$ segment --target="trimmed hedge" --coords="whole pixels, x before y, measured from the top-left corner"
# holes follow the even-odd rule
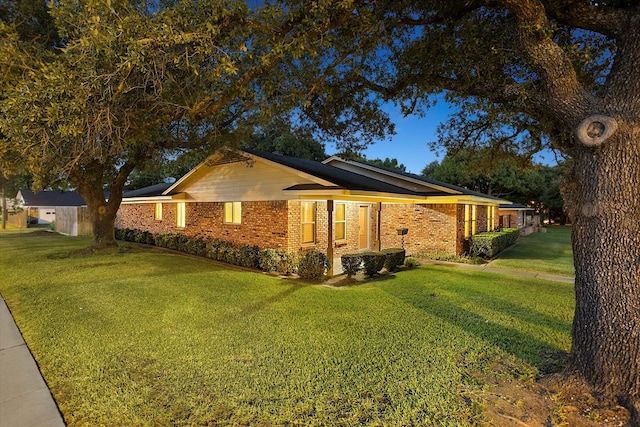
[[[346,254],[341,256],[341,263],[343,271],[349,277],[355,275],[361,269],[362,261],[362,256],[359,254]]]
[[[180,233],[160,234],[154,235],[147,231],[126,229],[114,229],[115,239],[153,245],[182,252],[189,254],[244,267],[259,269],[267,272],[276,271],[282,274],[291,274],[295,272],[297,267],[297,258],[295,254],[287,253],[272,249],[266,249],[262,250],[257,246],[238,244],[214,238],[190,237]]]
[[[397,271],[398,267],[403,265],[404,263],[406,253],[404,249],[400,248],[390,248],[379,251],[385,255],[385,259],[384,266],[386,270],[390,272]]]
[[[323,277],[329,266],[329,260],[325,254],[315,249],[311,249],[301,253],[298,264],[298,273],[299,277],[305,279],[318,280]]]
[[[380,252],[366,252],[361,255],[363,262],[365,275],[371,277],[378,273],[385,266],[386,255]]]
[[[485,258],[492,258],[500,252],[515,243],[520,234],[518,229],[514,228],[505,228],[500,231],[479,233],[471,237],[470,242],[470,247],[469,252],[471,256],[479,256]]]

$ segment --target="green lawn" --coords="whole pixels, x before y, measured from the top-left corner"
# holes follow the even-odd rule
[[[0,288],[69,425],[197,425],[236,426],[467,425],[481,420],[482,373],[506,366],[506,375],[523,382],[556,367],[557,355],[569,350],[573,304],[573,287],[568,284],[434,266],[423,267],[352,287],[335,288],[282,279],[151,249],[136,249],[117,254],[86,257],[67,257],[68,252],[87,246],[90,240],[47,233],[9,234],[0,235]]]
[[[571,242],[571,227],[561,226],[549,226],[546,233],[534,233],[524,237],[520,237],[515,245],[489,264],[493,267],[512,269],[569,276],[575,275]]]

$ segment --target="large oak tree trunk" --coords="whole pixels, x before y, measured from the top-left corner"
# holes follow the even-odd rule
[[[601,146],[593,147],[579,146],[574,154],[575,166],[568,204],[573,222],[573,245],[576,274],[575,290],[576,300],[571,357],[571,368],[586,379],[602,396],[615,398],[632,412],[632,424],[640,426],[640,129],[637,125],[634,129],[621,129]]]
[[[86,202],[93,229],[93,238],[91,249],[97,251],[118,247],[114,233],[114,227],[116,215],[123,197],[123,191],[126,180],[135,166],[135,162],[131,161],[124,164],[114,175],[108,184],[109,190],[107,195],[103,189],[106,171],[112,171],[111,167],[97,162],[73,171],[68,176]]]

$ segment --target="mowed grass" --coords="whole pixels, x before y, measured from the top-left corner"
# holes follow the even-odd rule
[[[563,226],[549,226],[546,233],[534,233],[524,237],[520,237],[515,245],[489,264],[493,267],[512,269],[569,276],[575,275],[571,242],[571,227]]]
[[[529,381],[541,372],[554,369],[559,356],[569,350],[574,290],[567,284],[433,266],[423,267],[355,286],[335,288],[282,279],[157,250],[134,249],[111,255],[68,257],[69,253],[88,245],[90,240],[42,233],[0,235],[0,289],[40,367],[69,426],[97,425],[336,426],[468,425],[482,421],[483,374],[502,366],[513,381]]]

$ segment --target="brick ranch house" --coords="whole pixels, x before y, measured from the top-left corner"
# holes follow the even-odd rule
[[[253,150],[236,150],[224,149],[214,154],[173,184],[166,184],[126,193],[116,219],[116,227],[144,230],[154,233],[183,233],[191,237],[213,237],[229,241],[294,252],[315,248],[325,253],[331,261],[344,254],[402,246],[403,242],[408,254],[431,253],[462,254],[465,240],[473,234],[494,229],[499,226],[498,208],[507,201],[422,177],[332,157],[323,163]],[[339,270],[339,262],[334,264],[329,274]],[[406,229],[406,235],[401,235],[399,229]]]

